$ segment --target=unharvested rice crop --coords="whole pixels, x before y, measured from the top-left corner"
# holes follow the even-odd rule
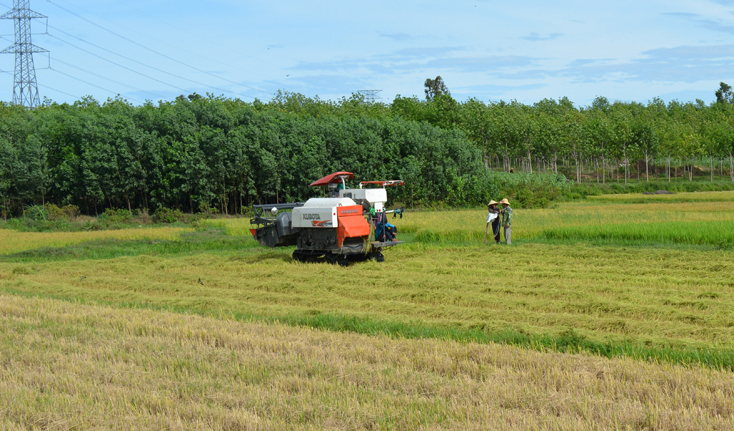
[[[251,237],[250,229],[257,226],[252,226],[250,223],[249,218],[230,218],[228,219],[217,219],[203,220],[199,222],[201,226],[208,227],[213,227],[223,229],[226,235],[231,236],[240,236]]]
[[[163,228],[146,228],[81,232],[55,232],[49,233],[21,232],[5,229],[0,229],[0,254],[8,254],[46,247],[64,247],[90,241],[107,239],[126,240],[177,240],[183,232],[189,231],[190,229],[165,227]]]
[[[210,430],[314,429],[579,430],[622,429],[691,430],[734,428],[734,373],[638,361],[552,353],[540,353],[503,345],[483,345],[436,340],[412,340],[319,331],[273,324],[246,323],[155,311],[119,309],[44,299],[0,296],[0,428],[7,430],[135,429]]]
[[[726,221],[697,221],[642,223],[612,224],[577,226],[566,227],[546,230],[543,234],[546,238],[572,240],[597,240],[595,239],[671,243],[709,245],[716,245],[724,247],[734,247],[734,219]]]
[[[681,222],[681,230],[693,227],[697,221],[734,221],[734,202],[707,202],[691,204],[657,203],[643,204],[604,204],[574,203],[566,204],[554,209],[515,209],[513,221],[513,239],[522,240],[544,238],[547,230],[587,226],[591,229],[605,226],[650,223]],[[450,211],[406,213],[404,220],[391,220],[401,233],[415,233],[417,241],[428,244],[455,243],[480,243],[483,239],[486,223],[486,209]]]
[[[668,202],[688,203],[689,202],[734,202],[734,191],[719,191],[717,192],[687,192],[671,194],[662,194],[646,195],[641,193],[627,194],[612,194],[586,197],[589,201],[596,202],[631,203]]]

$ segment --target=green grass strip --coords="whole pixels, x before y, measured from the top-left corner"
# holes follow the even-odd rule
[[[101,305],[119,308],[162,311],[222,319],[232,319],[245,322],[279,323],[294,326],[310,327],[314,329],[370,335],[384,335],[399,339],[435,339],[484,344],[499,344],[517,346],[543,352],[578,353],[586,353],[607,358],[626,357],[656,363],[667,363],[690,366],[697,366],[720,370],[734,371],[734,350],[720,349],[684,349],[644,346],[636,343],[622,342],[601,342],[590,340],[578,334],[571,327],[559,335],[545,334],[538,335],[509,330],[488,331],[427,325],[419,322],[408,323],[379,320],[362,317],[316,313],[312,315],[289,315],[273,316],[244,313],[218,312],[207,311],[193,307],[183,307],[142,303],[131,303],[73,298],[55,295],[30,293],[7,288],[0,289],[0,293],[30,298],[45,298],[87,305]]]
[[[259,244],[246,238],[226,236],[221,229],[209,229],[183,234],[178,241],[164,240],[125,240],[107,239],[92,241],[64,247],[47,247],[29,250],[13,254],[0,256],[0,262],[32,262],[37,263],[55,261],[112,259],[124,256],[135,256],[143,254],[157,255],[170,257],[174,256],[207,253],[239,252],[248,249],[259,249]]]
[[[649,223],[639,223],[575,226],[544,230],[543,237],[548,239],[559,240],[621,240],[647,242],[662,242],[682,244],[709,245],[724,247],[734,246],[734,219],[725,221],[685,221]]]

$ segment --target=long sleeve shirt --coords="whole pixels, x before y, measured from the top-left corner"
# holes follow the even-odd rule
[[[508,226],[512,227],[512,223],[513,213],[512,209],[509,205],[502,210],[502,226],[504,227]]]

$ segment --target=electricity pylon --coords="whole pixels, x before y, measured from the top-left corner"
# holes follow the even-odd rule
[[[362,94],[364,97],[365,102],[372,103],[381,98],[377,96],[378,93],[382,91],[383,90],[359,90],[358,93]]]
[[[33,58],[33,53],[42,53],[48,51],[31,43],[31,19],[48,17],[31,10],[29,6],[30,0],[15,0],[13,9],[0,16],[0,19],[13,19],[14,25],[15,43],[1,52],[3,54],[15,53],[15,61],[13,95],[13,103],[31,108],[39,106],[40,101]]]

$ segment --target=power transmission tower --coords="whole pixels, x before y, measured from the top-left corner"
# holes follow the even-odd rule
[[[376,95],[383,90],[359,90],[358,93],[362,94],[364,97],[365,101],[369,103],[373,103],[377,100],[382,99]]]
[[[14,0],[14,8],[0,17],[0,19],[13,19],[14,25],[15,43],[9,47],[0,52],[0,54],[15,53],[15,61],[13,95],[13,103],[32,108],[40,105],[35,69],[33,58],[33,53],[42,53],[48,51],[31,43],[31,19],[48,17],[31,10],[29,6],[30,0]]]

